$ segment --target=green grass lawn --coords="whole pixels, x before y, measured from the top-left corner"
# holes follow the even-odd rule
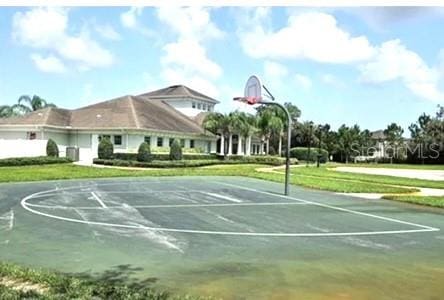
[[[51,300],[70,299],[107,299],[162,300],[198,300],[211,299],[201,297],[173,295],[167,292],[154,290],[149,282],[145,281],[130,280],[124,281],[120,273],[110,274],[100,274],[93,276],[82,274],[77,274],[71,275],[40,269],[33,269],[9,263],[0,263],[0,299],[10,300],[27,299]]]
[[[384,199],[400,201],[430,206],[444,208],[444,196],[423,196],[403,195],[387,195],[383,197]]]
[[[444,165],[432,165],[410,164],[397,164],[381,163],[375,164],[377,163],[359,163],[353,164],[355,163],[343,164],[333,163],[329,166],[334,166],[334,167],[338,166],[347,167],[356,167],[377,168],[383,168],[404,169],[408,169],[429,170],[444,170]]]
[[[259,172],[255,169],[268,166],[251,164],[239,165],[221,165],[209,167],[183,168],[161,169],[133,170],[127,170],[108,168],[100,168],[72,165],[74,164],[61,164],[59,165],[54,165],[18,167],[4,167],[0,168],[0,182],[12,182],[68,179],[120,177],[137,176],[209,176],[213,175],[218,176],[243,176],[279,182],[284,182],[284,174]],[[323,168],[319,170],[312,168],[298,168],[292,172],[297,175],[291,177],[291,183],[297,185],[310,188],[326,190],[335,192],[396,193],[408,193],[416,190],[403,187],[395,187],[388,185],[382,180],[378,182],[341,180],[342,178],[335,178],[329,175],[330,171]],[[304,174],[300,173],[300,169],[304,169]]]
[[[382,184],[403,186],[412,187],[418,187],[431,188],[444,189],[444,181],[434,181],[418,179],[397,177],[382,175],[362,174],[336,171],[328,165],[317,168],[313,166],[309,167],[292,167],[292,176],[310,176],[328,179],[329,180],[347,180],[358,182],[378,183]]]

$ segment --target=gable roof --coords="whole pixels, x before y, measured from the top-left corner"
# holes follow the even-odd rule
[[[379,130],[371,132],[371,138],[373,139],[384,140],[386,139],[386,135],[384,134],[384,130]]]
[[[174,85],[168,87],[157,90],[139,95],[139,96],[144,97],[151,99],[161,99],[182,98],[189,98],[207,101],[216,104],[220,102],[213,98],[212,98],[183,85]]]
[[[30,125],[51,126],[75,129],[130,129],[149,130],[182,133],[197,135],[208,135],[201,126],[166,103],[162,101],[147,101],[144,97],[134,96],[125,96],[73,110],[69,110],[57,108],[47,108],[32,112],[23,116],[0,119],[0,125]]]
[[[69,126],[69,123],[71,111],[66,109],[57,108],[51,107],[46,108],[35,111],[33,111],[22,116],[17,116],[6,118],[0,118],[0,125],[49,125],[65,127],[65,126]]]

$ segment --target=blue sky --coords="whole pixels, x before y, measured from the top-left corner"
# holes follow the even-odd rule
[[[105,8],[4,8],[0,9],[0,104],[14,104],[21,94],[36,94],[64,108],[74,108],[128,94],[137,94],[175,84],[184,84],[220,100],[217,110],[225,112],[245,106],[232,102],[232,97],[242,95],[245,81],[252,74],[258,75],[279,101],[291,101],[302,110],[302,119],[331,124],[335,129],[343,123],[350,125],[357,123],[363,128],[374,130],[386,127],[389,122],[397,122],[406,129],[423,112],[434,114],[437,104],[444,104],[444,39],[444,11],[437,8],[322,8],[249,7],[133,8],[127,7]]]

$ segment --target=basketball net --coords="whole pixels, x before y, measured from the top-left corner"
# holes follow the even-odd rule
[[[237,97],[233,98],[233,100],[243,102],[249,104],[249,105],[253,105],[259,103],[262,99],[262,97],[255,97],[252,96],[248,97]]]

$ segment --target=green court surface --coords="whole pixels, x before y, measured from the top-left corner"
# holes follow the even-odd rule
[[[444,211],[385,200],[366,200],[323,192],[292,187],[291,196],[282,196],[282,184],[239,177],[157,177],[151,178],[59,181],[0,185],[0,260],[14,262],[33,267],[43,267],[71,273],[101,274],[112,271],[142,279],[149,278],[158,288],[180,293],[219,297],[227,299],[440,299],[444,293]]]

